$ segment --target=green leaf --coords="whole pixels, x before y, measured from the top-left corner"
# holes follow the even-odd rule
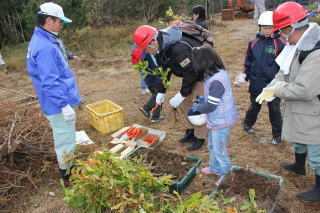
[[[226,198],[223,200],[223,204],[228,204],[232,203],[237,199],[233,197],[230,198]]]
[[[244,201],[243,205],[240,207],[241,212],[242,211],[246,210],[251,207],[251,203],[248,201]]]
[[[255,201],[255,190],[253,189],[249,189],[249,195],[250,201],[255,209],[256,207],[257,209],[257,205]]]

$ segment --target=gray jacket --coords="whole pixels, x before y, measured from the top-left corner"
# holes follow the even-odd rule
[[[309,54],[301,64],[299,62],[299,56],[302,51],[312,50],[320,39],[320,27],[312,22],[310,26],[312,28],[300,43],[298,47],[290,67],[290,71],[288,75],[284,75],[282,70],[280,70],[273,81],[268,86],[275,86],[275,92],[276,96],[286,101],[283,119],[282,139],[289,141],[303,144],[320,145],[320,99],[317,97],[320,93],[320,50],[316,50]]]

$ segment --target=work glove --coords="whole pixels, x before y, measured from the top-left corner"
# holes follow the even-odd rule
[[[186,98],[182,96],[180,92],[178,93],[172,98],[171,98],[169,102],[170,104],[173,108],[177,108],[183,101],[183,100]]]
[[[262,104],[263,101],[270,102],[274,100],[275,96],[275,87],[267,87],[263,89],[263,90],[256,99],[256,103],[257,102],[260,104]]]
[[[70,122],[75,121],[76,116],[75,113],[74,109],[69,105],[66,106],[62,108],[62,113],[66,122]]]
[[[236,78],[234,82],[235,85],[240,85],[245,83],[246,79],[246,74],[244,73],[240,73],[242,74],[239,74]]]
[[[158,93],[156,97],[156,103],[160,105],[164,102],[164,98],[165,94],[163,93]]]

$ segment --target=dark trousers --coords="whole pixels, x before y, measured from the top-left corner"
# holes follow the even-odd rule
[[[280,98],[275,98],[272,102],[268,102],[269,115],[269,119],[272,126],[272,133],[273,137],[279,137],[281,136],[282,126],[282,117],[280,109],[280,102],[281,102]],[[258,95],[254,94],[250,94],[250,96],[251,104],[246,113],[245,119],[244,121],[248,126],[252,127],[255,123],[256,121],[262,105],[255,101]]]
[[[151,96],[147,102],[143,107],[146,111],[150,111],[151,114],[151,110],[156,106],[156,97],[158,93],[158,91],[157,87],[153,86],[148,86],[148,88],[151,94]],[[158,119],[160,117],[160,113],[161,111],[162,105],[158,107],[155,111],[153,115],[153,119]]]

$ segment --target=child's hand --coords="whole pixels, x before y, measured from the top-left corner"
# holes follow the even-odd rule
[[[246,80],[245,81],[246,77],[246,74],[244,73],[240,73],[242,74],[239,74],[236,78],[234,82],[235,85],[239,85],[244,84]]]

